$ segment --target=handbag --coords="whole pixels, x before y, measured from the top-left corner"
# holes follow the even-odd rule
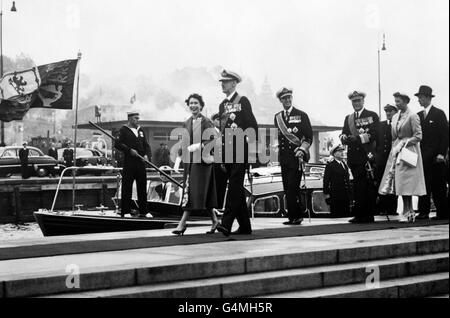
[[[415,152],[405,147],[403,147],[398,156],[397,160],[397,164],[401,162],[402,162],[411,167],[415,167],[417,166],[418,154]]]

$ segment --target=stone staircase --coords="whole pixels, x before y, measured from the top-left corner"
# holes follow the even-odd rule
[[[70,289],[66,287],[67,275],[43,274],[30,274],[25,277],[11,277],[7,279],[0,279],[0,297],[106,297],[207,298],[254,297],[274,298],[343,297],[403,297],[449,297],[449,238],[439,238],[418,238],[414,241],[383,244],[370,243],[337,248],[320,248],[309,251],[296,250],[280,253],[272,252],[261,255],[251,254],[244,257],[216,257],[210,260],[194,260],[190,263],[184,262],[178,264],[144,265],[83,271],[79,277],[79,288]]]

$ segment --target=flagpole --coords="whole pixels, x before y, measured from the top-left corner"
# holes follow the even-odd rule
[[[81,52],[78,52],[77,74],[77,78],[76,99],[76,103],[75,120],[74,141],[74,152],[73,154],[74,166],[76,166],[77,162],[76,163],[77,155],[76,157],[77,141],[77,136],[78,114],[79,88],[80,68],[81,56],[82,56]],[[75,211],[75,185],[76,169],[75,169],[73,170],[72,171],[72,178],[73,176],[72,185],[72,211]]]

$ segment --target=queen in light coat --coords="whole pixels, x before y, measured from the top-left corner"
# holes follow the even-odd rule
[[[412,196],[421,196],[426,194],[425,182],[420,145],[422,138],[422,133],[419,116],[408,108],[409,98],[406,94],[400,93],[394,93],[396,105],[400,111],[392,118],[392,138],[393,142],[392,147],[379,189],[379,194],[394,194],[398,196],[402,196],[404,209],[402,215],[404,219],[401,220],[410,222],[415,220],[415,213],[412,206]],[[415,167],[408,164],[401,160],[397,160],[400,152],[404,147],[417,154],[417,163]]]

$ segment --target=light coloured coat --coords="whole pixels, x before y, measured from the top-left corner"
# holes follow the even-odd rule
[[[380,185],[379,192],[385,184],[388,177],[389,170],[395,165],[395,194],[409,196],[421,196],[426,194],[426,191],[420,143],[422,139],[422,131],[419,116],[407,108],[406,111],[395,114],[392,120],[392,147]],[[397,153],[405,143],[408,149],[418,154],[416,167],[412,167],[401,161],[397,162]]]

